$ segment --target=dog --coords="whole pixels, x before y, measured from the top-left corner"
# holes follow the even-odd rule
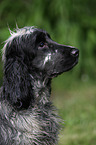
[[[61,119],[60,119],[56,110],[54,106],[50,100],[51,88],[51,80],[62,73],[68,71],[74,67],[78,62],[79,50],[71,46],[62,45],[52,40],[50,36],[46,31],[39,29],[35,27],[25,27],[20,29],[18,28],[14,31],[10,30],[11,36],[6,40],[2,51],[3,55],[2,58],[4,65],[4,72],[3,85],[0,90],[0,145],[54,145],[58,143],[58,135],[60,127],[60,123]]]

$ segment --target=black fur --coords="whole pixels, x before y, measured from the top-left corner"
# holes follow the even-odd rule
[[[57,43],[52,40],[47,32],[33,27],[23,27],[25,28],[15,30],[17,32],[11,32],[12,36],[7,40],[5,45],[3,49],[4,73],[4,80],[3,85],[0,92],[0,123],[0,145],[22,145],[26,144],[39,145],[53,145],[57,144],[58,136],[59,124],[60,120],[50,100],[51,86],[51,79],[62,73],[71,69],[77,64],[78,60],[79,53],[78,49],[74,48],[70,46],[61,45]]]

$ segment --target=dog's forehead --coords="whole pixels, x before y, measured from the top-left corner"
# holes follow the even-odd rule
[[[46,36],[50,37],[50,36],[47,31],[40,29],[35,29],[35,32],[34,30],[33,34],[36,33],[38,37],[39,36]]]
[[[49,38],[51,38],[47,31],[45,31],[41,29],[37,29],[33,32],[32,36],[35,36],[36,37],[36,41],[37,43],[41,41],[45,41]]]

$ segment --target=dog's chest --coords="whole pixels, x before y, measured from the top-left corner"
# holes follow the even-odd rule
[[[13,115],[13,116],[10,121],[11,121],[12,126],[14,127],[17,133],[15,134],[17,135],[15,135],[13,140],[19,145],[19,144],[23,145],[24,144],[33,144],[31,145],[35,144],[35,141],[38,136],[38,133],[39,135],[41,129],[40,128],[40,124],[38,120],[36,119],[35,114],[29,113],[30,114],[20,115],[22,114]]]
[[[39,112],[32,113],[26,114],[23,116],[19,114],[19,115],[17,114],[16,116],[12,117],[12,119],[10,120],[13,126],[17,131],[16,135],[15,135],[14,139],[17,144],[17,145],[22,144],[20,145],[26,144],[30,144],[34,145],[36,144],[41,145],[46,145],[49,140],[50,145],[52,141],[52,144],[54,145],[54,141],[53,141],[56,136],[57,136],[58,132],[58,119],[56,118],[56,114],[54,114],[54,113],[50,111],[50,112],[46,114],[47,113],[40,113],[40,110],[37,111]],[[41,143],[42,141],[42,144]]]

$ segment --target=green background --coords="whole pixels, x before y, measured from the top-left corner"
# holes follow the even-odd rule
[[[61,75],[54,79],[53,78],[52,87],[53,89],[51,98],[59,110],[59,114],[64,120],[64,127],[60,133],[60,138],[59,145],[96,145],[96,88],[95,90],[96,80],[96,0],[0,0],[0,50],[4,47],[4,42],[10,35],[8,28],[9,26],[12,31],[16,28],[16,23],[20,29],[25,26],[36,26],[47,31],[51,35],[52,39],[62,44],[74,46],[80,50],[80,54],[79,61],[78,65],[72,70]],[[1,58],[1,52],[0,55],[0,86],[2,85],[3,75],[3,70]]]

